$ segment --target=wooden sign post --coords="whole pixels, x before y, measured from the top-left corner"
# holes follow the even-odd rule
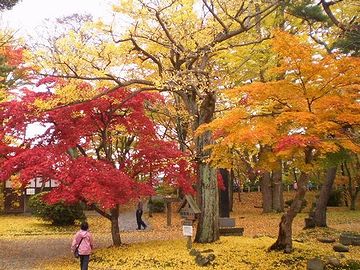
[[[192,241],[191,239],[193,235],[193,221],[191,220],[184,220],[183,223],[183,234],[186,238],[187,236],[187,249],[191,249],[192,247]]]
[[[172,216],[171,218],[172,210],[172,202],[175,202],[179,200],[177,197],[165,196],[164,199],[166,204],[167,218],[167,226],[171,226],[172,222]]]
[[[183,224],[183,235],[188,238],[187,239],[187,248],[190,249],[192,248],[192,242],[191,238],[193,234],[193,222],[196,218],[196,215],[201,213],[201,212],[195,201],[192,196],[188,195],[185,195],[185,197],[178,210],[178,211],[183,219],[184,217]]]

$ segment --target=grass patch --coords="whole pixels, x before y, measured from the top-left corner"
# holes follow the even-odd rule
[[[79,225],[65,226],[54,226],[49,222],[45,222],[35,217],[24,215],[4,215],[0,217],[0,237],[5,238],[9,238],[27,236],[39,236],[62,235],[66,235],[73,234],[79,229]],[[110,233],[110,227],[109,222],[105,219],[99,216],[92,216],[87,219],[92,225],[92,230],[96,233]]]

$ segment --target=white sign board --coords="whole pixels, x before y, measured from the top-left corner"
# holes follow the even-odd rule
[[[35,193],[35,188],[27,188],[26,191],[26,195],[34,195]]]
[[[192,226],[184,225],[183,228],[183,235],[186,236],[192,236],[193,234],[193,228]]]

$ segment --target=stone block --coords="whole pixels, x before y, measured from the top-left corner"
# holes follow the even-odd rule
[[[224,217],[220,217],[219,220],[219,227],[222,228],[230,228],[235,227],[235,219],[233,218]]]
[[[234,227],[232,228],[222,228],[218,229],[220,230],[220,236],[242,236],[244,231],[244,228]]]

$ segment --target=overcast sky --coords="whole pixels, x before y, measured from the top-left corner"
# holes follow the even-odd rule
[[[12,28],[10,29],[17,30],[22,35],[34,35],[38,26],[43,25],[46,18],[52,18],[52,19],[69,15],[76,13],[81,14],[87,13],[93,15],[94,18],[101,17],[106,17],[111,18],[111,4],[117,1],[105,0],[22,0],[11,10],[5,11],[0,15],[1,19],[1,27]]]

